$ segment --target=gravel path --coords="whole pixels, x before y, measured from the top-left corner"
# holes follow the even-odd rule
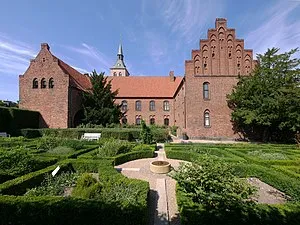
[[[176,181],[165,174],[155,174],[150,171],[150,162],[158,160],[166,159],[164,148],[164,144],[158,144],[159,149],[160,150],[156,152],[158,157],[154,158],[149,158],[136,160],[132,161],[114,167],[118,170],[124,175],[128,177],[148,181],[150,186],[149,203],[148,210],[149,208],[149,219],[150,217],[149,225],[179,225],[180,223],[179,214],[176,199]],[[170,162],[171,166],[176,169],[182,161],[180,160],[167,159],[168,162]]]

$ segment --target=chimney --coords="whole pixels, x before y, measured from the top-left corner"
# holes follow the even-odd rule
[[[50,48],[48,44],[46,43],[42,43],[41,45],[41,49],[45,49],[50,50]]]
[[[169,73],[170,81],[173,82],[174,82],[175,78],[174,75],[174,71],[170,71]]]

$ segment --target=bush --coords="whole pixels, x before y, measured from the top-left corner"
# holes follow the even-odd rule
[[[219,160],[215,157],[204,155],[194,163],[185,163],[180,165],[178,169],[174,171],[171,175],[178,183],[181,189],[191,198],[193,202],[201,205],[208,210],[232,210],[247,203],[246,200],[256,191],[247,182],[238,178],[233,175],[233,170],[230,165]]]
[[[133,146],[130,142],[121,140],[117,140],[110,138],[112,139],[107,139],[104,141],[101,140],[101,145],[99,148],[99,150],[94,153],[96,157],[113,157],[119,154],[130,152],[133,147]]]
[[[27,196],[58,196],[63,195],[66,187],[71,187],[75,186],[77,180],[79,175],[77,173],[63,172],[60,174],[58,174],[53,177],[51,174],[45,174],[45,178],[39,186],[32,189],[31,189],[24,194]]]
[[[99,198],[101,193],[102,187],[102,185],[94,178],[93,178],[91,174],[89,174],[85,173],[80,176],[74,189],[72,193],[72,196],[88,199],[90,199]]]

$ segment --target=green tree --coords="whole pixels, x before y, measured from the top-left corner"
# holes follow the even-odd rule
[[[268,50],[264,55],[258,54],[258,65],[250,76],[240,77],[237,86],[235,86],[231,94],[227,96],[228,100],[228,106],[233,110],[232,115],[232,119],[234,126],[236,132],[240,133],[245,137],[259,139],[265,141],[288,141],[293,139],[296,132],[300,130],[300,88],[299,84],[300,72],[299,68],[300,59],[291,57],[299,50],[295,49],[279,54],[279,48],[273,48]]]
[[[104,76],[104,73],[97,74],[95,70],[90,74],[90,79],[92,84],[92,88],[86,92],[83,93],[83,101],[84,117],[83,122],[86,124],[93,124],[106,126],[108,124],[115,123],[119,123],[122,114],[120,110],[120,105],[115,104],[115,98],[118,93],[117,91],[111,91],[111,81],[107,81],[107,77]]]
[[[147,126],[144,120],[141,121],[142,129],[140,135],[143,144],[151,144],[153,140],[153,135],[151,130],[150,127]]]

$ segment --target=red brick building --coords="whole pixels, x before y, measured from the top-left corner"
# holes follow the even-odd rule
[[[172,70],[168,76],[158,77],[148,76],[130,76],[125,64],[121,44],[119,48],[116,63],[110,70],[109,78],[112,83],[112,90],[118,90],[117,103],[122,104],[122,111],[126,114],[121,121],[131,124],[139,124],[142,119],[151,124],[178,126],[181,132],[186,131],[189,137],[230,138],[235,137],[230,120],[230,110],[227,105],[226,95],[230,93],[237,80],[238,76],[248,75],[253,69],[256,63],[253,59],[252,50],[244,49],[244,40],[235,38],[235,30],[227,27],[227,21],[223,19],[216,19],[215,28],[208,30],[207,39],[200,40],[199,50],[192,50],[192,59],[185,62],[185,77],[175,77]],[[20,76],[20,107],[41,112],[41,127],[53,127],[57,128],[74,127],[79,123],[78,119],[81,112],[81,105],[80,92],[88,89],[91,84],[88,76],[80,73],[50,53],[48,44],[42,44],[40,52],[35,59],[30,62],[30,66],[24,74]]]

